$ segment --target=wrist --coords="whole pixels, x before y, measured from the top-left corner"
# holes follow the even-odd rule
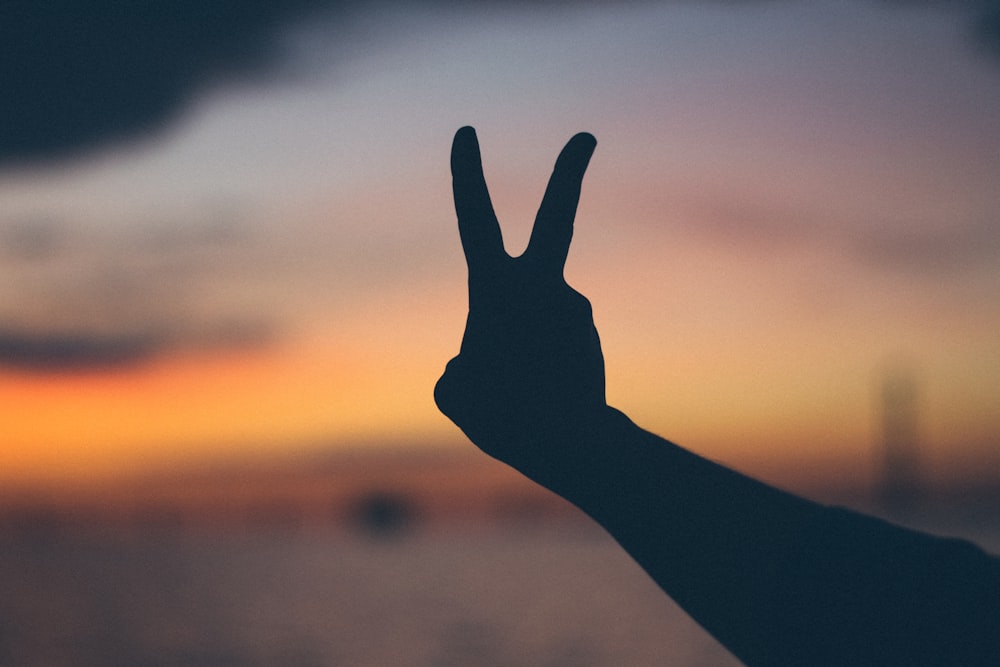
[[[606,404],[593,409],[552,420],[533,429],[522,444],[523,460],[515,467],[531,479],[581,507],[585,499],[608,484],[628,481],[621,478],[633,456],[629,451],[638,440],[637,435],[642,432],[625,414]]]

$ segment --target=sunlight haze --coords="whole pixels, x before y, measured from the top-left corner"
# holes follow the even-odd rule
[[[451,198],[449,143],[460,125],[474,125],[481,141],[485,171],[509,253],[522,251],[555,156],[573,133],[589,130],[599,142],[584,184],[567,271],[568,282],[591,299],[604,348],[609,401],[640,425],[700,454],[780,482],[870,475],[879,438],[879,387],[886,373],[902,365],[917,380],[921,452],[930,477],[951,478],[1000,468],[1000,62],[995,43],[977,41],[972,13],[942,3],[788,2],[757,3],[552,3],[379,4],[299,25],[288,36],[287,60],[268,78],[207,87],[168,121],[127,141],[37,163],[0,163],[0,482],[60,482],[231,458],[293,456],[318,449],[403,442],[471,447],[434,405],[431,389],[448,359],[458,351],[466,311],[465,270]]]

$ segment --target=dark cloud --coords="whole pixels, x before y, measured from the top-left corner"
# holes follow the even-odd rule
[[[985,2],[975,22],[974,33],[977,43],[981,45],[988,54],[995,58],[1000,58],[1000,2]]]
[[[0,367],[27,373],[69,373],[85,371],[109,371],[138,366],[175,353],[194,350],[207,351],[235,350],[262,346],[270,342],[273,336],[271,328],[262,322],[246,321],[232,321],[214,324],[211,328],[150,332],[129,332],[103,333],[85,330],[70,330],[39,332],[0,327]]]
[[[945,10],[962,12],[970,15],[970,34],[976,44],[981,47],[991,56],[1000,58],[1000,0],[880,0],[885,4],[903,7],[914,6],[918,7],[926,6],[939,8]]]
[[[87,332],[66,332],[37,334],[10,330],[0,330],[0,366],[16,370],[32,372],[68,372],[88,370],[109,370],[138,364],[153,358],[161,351],[162,344],[153,337],[146,335],[98,335]]]
[[[220,82],[259,77],[273,70],[287,27],[319,15],[344,21],[366,6],[358,0],[180,0],[164,2],[119,2],[112,0],[12,0],[0,5],[0,115],[0,166],[50,161],[66,158],[95,147],[124,142],[163,129],[197,94]],[[1000,0],[881,0],[898,6],[931,5],[968,14],[975,40],[988,52],[1000,58]],[[426,0],[425,4],[472,9],[488,5],[561,8],[611,3],[567,0],[530,3],[506,0],[479,3]],[[763,0],[727,0],[731,4],[774,4]]]
[[[14,0],[0,4],[0,117],[4,125],[0,130],[0,164],[37,161],[67,156],[97,145],[117,142],[152,131],[174,118],[190,99],[207,86],[231,78],[261,75],[273,63],[281,31],[291,22],[318,10],[341,6],[331,0],[233,0],[154,2],[137,2],[58,0]]]

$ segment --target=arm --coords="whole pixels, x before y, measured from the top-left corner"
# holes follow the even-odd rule
[[[603,359],[588,300],[567,285],[563,275],[583,175],[596,141],[588,134],[573,137],[558,158],[525,253],[514,259],[506,254],[484,180],[475,132],[465,127],[455,137],[452,156],[455,201],[461,237],[469,268],[469,314],[460,354],[449,363],[434,392],[438,405],[477,446],[577,505],[605,528],[672,598],[741,660],[751,665],[894,664],[1000,664],[1000,563],[968,543],[931,537],[844,510],[827,508],[745,477],[640,429],[605,401]]]
[[[842,509],[824,507],[756,481],[696,455],[639,428],[610,407],[606,413],[572,431],[535,438],[531,445],[543,447],[554,443],[576,450],[560,470],[538,475],[538,481],[577,505],[604,527],[681,607],[747,665],[1000,665],[1000,563],[969,543],[932,537]]]

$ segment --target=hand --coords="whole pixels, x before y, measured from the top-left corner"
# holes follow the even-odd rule
[[[551,454],[561,454],[573,430],[586,427],[587,422],[606,407],[603,357],[589,301],[565,282],[563,271],[570,244],[582,179],[597,141],[587,133],[577,134],[567,143],[558,158],[538,212],[527,249],[520,257],[510,257],[504,250],[500,228],[485,183],[476,133],[470,126],[456,132],[451,157],[454,197],[461,239],[468,267],[469,313],[459,356],[451,360],[435,388],[436,405],[482,450],[536,479],[539,466],[555,465]]]

